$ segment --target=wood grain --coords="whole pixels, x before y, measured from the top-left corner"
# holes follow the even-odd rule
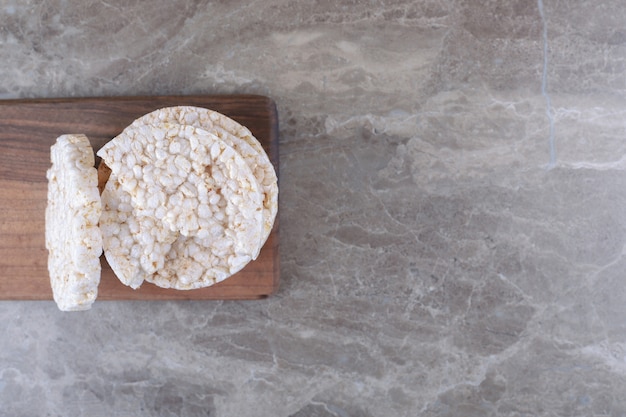
[[[278,120],[274,102],[267,97],[250,95],[226,96],[170,96],[71,98],[24,100],[0,100],[0,299],[29,300],[47,300],[52,298],[47,269],[47,252],[45,248],[44,216],[47,199],[47,187],[46,172],[50,165],[50,147],[59,135],[67,133],[83,133],[88,136],[95,151],[118,134],[135,119],[155,109],[177,105],[192,105],[213,109],[230,117],[249,128],[266,150],[278,174]],[[279,283],[279,223],[277,219],[271,234],[257,259],[233,277],[211,287],[196,290],[182,291],[162,289],[146,282],[139,290],[132,290],[119,282],[102,256],[103,268],[98,300],[126,299],[131,300],[202,299],[252,299],[265,297],[276,291]]]

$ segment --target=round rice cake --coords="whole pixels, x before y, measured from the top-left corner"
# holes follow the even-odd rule
[[[94,167],[94,156],[88,138],[81,134],[69,134],[58,137],[55,144],[51,148],[51,167],[47,172],[48,185],[45,218],[45,242],[48,253],[48,268],[54,300],[61,311],[76,311],[89,309],[97,297],[98,287],[100,281],[101,267],[99,258],[102,253],[102,240],[98,225],[101,212],[101,204],[98,189],[97,171]]]
[[[162,267],[160,263],[155,272],[148,270],[144,278],[149,281],[168,281],[168,288],[189,288],[193,285],[205,286],[223,279],[238,270],[257,256],[261,245],[262,225],[262,198],[252,171],[239,154],[214,135],[200,128],[175,124],[157,124],[130,127],[103,147],[98,153],[112,170],[110,181],[117,182],[130,197],[131,207],[121,206],[126,215],[139,213],[167,226],[177,237]],[[197,254],[198,244],[186,249],[186,241],[201,242],[204,253]],[[133,256],[130,252],[117,251],[116,257]],[[168,263],[178,257],[176,271]],[[138,270],[135,262],[128,276],[133,276]],[[193,263],[201,258],[200,271]],[[149,273],[157,274],[157,278],[149,279]],[[111,210],[121,211],[111,203]],[[192,284],[190,276],[200,283]],[[111,185],[111,193],[115,192],[115,185]],[[139,236],[147,233],[139,229]],[[139,237],[132,242],[142,242]],[[112,226],[118,220],[110,220]]]
[[[248,129],[230,118],[218,112],[204,108],[192,106],[177,106],[158,109],[135,120],[131,126],[156,124],[161,123],[174,123],[198,127],[213,133],[240,154],[251,169],[258,183],[263,199],[263,235],[261,241],[261,246],[264,244],[271,232],[278,211],[278,186],[276,173],[268,156],[259,142]]]

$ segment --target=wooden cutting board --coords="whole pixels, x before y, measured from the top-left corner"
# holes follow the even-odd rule
[[[88,136],[95,151],[118,134],[135,119],[155,109],[177,105],[192,105],[213,109],[230,117],[249,128],[265,148],[278,174],[278,122],[276,108],[272,100],[266,97],[249,95],[226,96],[172,96],[71,98],[23,100],[0,100],[0,299],[25,300],[52,300],[48,274],[44,216],[47,200],[47,187],[46,172],[50,165],[50,147],[59,135],[67,133],[83,133]],[[252,299],[266,297],[277,289],[279,281],[279,255],[278,218],[274,228],[258,258],[237,274],[214,286],[198,290],[180,291],[159,288],[146,282],[137,290],[133,290],[118,281],[103,256],[101,260],[103,268],[98,300],[130,299],[137,300],[194,299]]]

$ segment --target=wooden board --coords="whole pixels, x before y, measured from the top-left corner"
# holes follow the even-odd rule
[[[266,97],[249,95],[228,96],[172,96],[44,99],[26,100],[0,100],[0,299],[27,300],[47,300],[52,298],[47,269],[44,214],[47,201],[47,187],[46,172],[50,165],[50,147],[59,135],[67,133],[83,133],[88,136],[95,152],[137,118],[157,108],[178,105],[193,105],[216,110],[247,126],[261,143],[278,171],[278,126],[276,109],[273,101]],[[252,299],[265,297],[276,291],[279,281],[279,244],[277,219],[273,230],[258,258],[237,274],[214,286],[198,290],[180,291],[160,288],[145,282],[139,290],[133,290],[120,283],[102,256],[103,268],[98,300],[128,299],[142,300],[189,299]]]

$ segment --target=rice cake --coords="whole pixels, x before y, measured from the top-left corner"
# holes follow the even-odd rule
[[[132,251],[119,249],[112,257],[129,258],[113,260],[114,265],[132,265],[122,274],[138,278],[127,280],[135,285],[143,278],[160,286],[179,289],[197,288],[218,282],[238,271],[259,254],[263,230],[262,215],[262,197],[252,171],[239,154],[216,136],[200,128],[166,123],[130,127],[102,148],[98,153],[113,171],[104,191],[103,200],[108,189],[112,193],[116,192],[116,183],[121,184],[120,189],[129,194],[132,207],[110,204],[105,207],[105,213],[111,212],[111,218],[139,213],[155,220],[155,228],[162,222],[177,235],[166,255],[158,246],[151,247],[158,259],[165,254],[165,262],[152,270],[142,268],[144,275],[137,268],[138,262],[131,259],[134,255]],[[139,245],[141,254],[141,241],[155,242],[147,234],[155,235],[154,231],[138,229],[138,234],[134,235],[122,229],[116,231],[113,220],[104,235],[122,234],[129,245]],[[114,201],[116,197],[106,195],[106,201]]]
[[[97,291],[100,280],[101,268],[99,257],[102,253],[102,238],[97,224],[101,213],[101,204],[98,189],[97,171],[94,167],[94,155],[87,136],[80,134],[68,134],[58,137],[50,152],[52,165],[47,172],[48,186],[45,216],[45,241],[48,252],[48,268],[54,300],[61,311],[76,311],[89,309],[97,296]]]

